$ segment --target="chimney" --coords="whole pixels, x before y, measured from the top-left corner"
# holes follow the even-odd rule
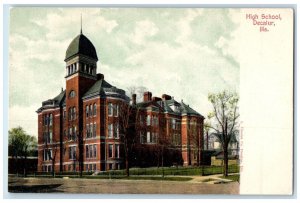
[[[98,73],[97,76],[97,80],[104,79],[104,74]]]
[[[148,91],[149,92],[144,92],[144,102],[151,101],[152,95],[152,93]]]
[[[161,101],[162,99],[158,97],[154,97],[153,96],[152,101],[158,102],[156,101]]]
[[[171,96],[166,94],[163,94],[162,97],[163,102],[164,101],[169,100],[171,100]]]
[[[137,95],[136,94],[132,94],[132,104],[135,105],[136,105],[136,97]]]

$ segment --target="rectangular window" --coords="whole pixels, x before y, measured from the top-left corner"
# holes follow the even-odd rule
[[[93,145],[89,145],[89,157],[92,158],[93,158]]]
[[[97,107],[95,103],[93,106],[93,113],[95,117],[97,113]]]
[[[108,155],[111,159],[113,156],[113,146],[114,145],[110,144],[108,146]]]
[[[89,129],[90,137],[93,137],[93,123],[90,123],[89,125]]]
[[[72,138],[72,127],[69,128],[68,139],[71,140]]]
[[[112,170],[113,168],[113,164],[109,164],[109,170]]]
[[[89,112],[89,116],[93,116],[92,104],[91,106],[90,104]]]
[[[73,128],[73,140],[76,140],[77,135],[76,137],[76,135],[77,131],[76,133],[77,130],[75,125]]]
[[[70,147],[69,148],[69,159],[71,160],[75,160],[76,158],[76,146],[72,146]]]
[[[119,124],[117,123],[115,123],[114,128],[114,136],[115,138],[119,138]]]
[[[86,158],[90,158],[89,155],[89,145],[86,145]]]
[[[112,103],[108,103],[108,116],[113,116],[113,104]]]
[[[147,143],[150,143],[151,141],[151,134],[148,130],[147,132]]]
[[[172,119],[172,129],[175,129],[176,127],[176,120],[174,119]]]
[[[151,124],[151,116],[149,115],[147,115],[147,126],[150,126]]]
[[[48,161],[52,159],[52,149],[44,149],[43,156],[44,154],[44,161]]]
[[[97,145],[96,144],[92,145],[94,146],[93,149],[93,157],[96,158],[97,156]]]
[[[139,116],[140,121],[140,125],[143,126],[144,124],[144,119],[142,115]]]
[[[52,165],[48,165],[48,171],[46,172],[52,172]]]
[[[86,137],[89,138],[90,137],[89,134],[89,124],[86,124]]]
[[[108,137],[111,138],[113,137],[113,124],[109,124],[108,127]]]
[[[86,117],[89,117],[89,106],[87,104],[86,109]]]
[[[53,138],[52,131],[50,131],[49,134],[49,143],[52,143]]]
[[[45,125],[48,125],[48,115],[45,115]]]
[[[119,113],[119,108],[118,104],[115,104],[114,107],[114,116],[117,117],[118,117]]]
[[[53,120],[53,116],[54,115],[50,114],[49,123],[50,126],[52,126]]]
[[[120,146],[121,145],[116,144],[115,147],[115,158],[120,158],[120,148],[119,150]]]
[[[96,137],[96,123],[94,123],[93,128],[93,137]]]
[[[97,156],[97,145],[95,144],[93,145],[86,145],[86,158],[96,158]]]
[[[141,144],[145,143],[146,140],[144,132],[140,131],[140,142]]]

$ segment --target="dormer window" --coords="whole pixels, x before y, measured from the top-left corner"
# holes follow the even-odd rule
[[[71,98],[74,98],[76,95],[75,91],[73,89],[69,94],[70,99]]]

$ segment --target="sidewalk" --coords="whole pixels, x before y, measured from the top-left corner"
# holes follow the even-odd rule
[[[233,181],[225,178],[219,177],[223,175],[222,174],[213,174],[215,175],[199,176],[189,176],[194,179],[191,180],[187,182],[199,183],[214,184],[219,184],[224,183],[235,182]],[[235,175],[239,173],[231,173],[233,174],[228,174],[231,175]]]

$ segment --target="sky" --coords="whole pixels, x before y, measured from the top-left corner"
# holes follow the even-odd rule
[[[240,71],[238,45],[239,47],[239,27],[240,13],[238,9],[164,8],[69,8],[15,7],[10,10],[9,45],[9,128],[22,126],[27,133],[37,136],[37,115],[36,111],[41,105],[43,101],[56,97],[65,86],[65,64],[64,59],[66,50],[71,41],[80,33],[80,17],[82,13],[82,26],[83,34],[88,37],[95,47],[99,58],[97,72],[105,74],[105,80],[111,84],[126,91],[133,86],[138,87],[142,86],[151,91],[153,96],[168,94],[178,101],[182,100],[205,117],[213,109],[207,98],[209,93],[215,93],[225,90],[239,92],[239,81]]]

